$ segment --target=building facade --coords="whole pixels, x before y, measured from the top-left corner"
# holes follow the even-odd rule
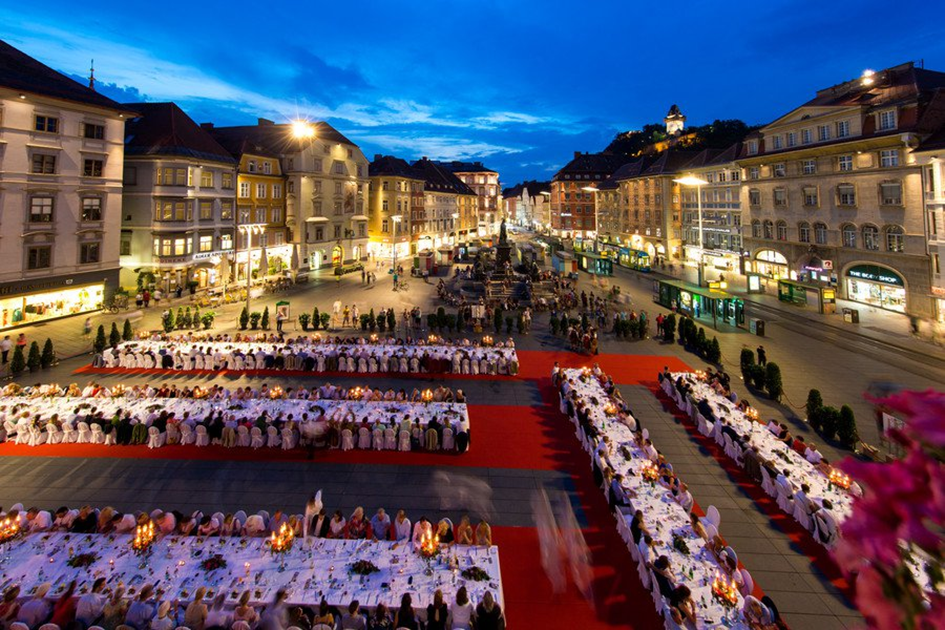
[[[623,156],[601,153],[594,154],[575,152],[573,159],[556,173],[551,183],[550,212],[552,234],[566,238],[580,237],[585,238],[594,236],[596,232],[596,211],[594,193],[599,185],[618,169],[623,164],[629,160]]]
[[[125,120],[132,111],[55,71],[0,40],[0,330],[41,321],[88,312],[100,308],[118,286]]]
[[[772,278],[788,278],[836,287],[841,298],[888,310],[923,317],[933,316],[922,170],[911,151],[942,124],[945,104],[945,73],[933,72],[908,63],[818,91],[817,96],[748,137],[737,162],[742,169],[742,207],[750,214],[750,224],[743,234],[753,271]]]
[[[919,146],[914,153],[917,164],[922,168],[922,175],[925,209],[925,215],[928,243],[930,274],[930,294],[935,322],[945,323],[945,275],[942,270],[942,261],[945,256],[945,126]]]
[[[548,205],[551,189],[550,182],[526,181],[503,191],[504,215],[508,220],[516,225],[529,228],[539,232],[548,231],[550,227]]]
[[[460,235],[461,241],[470,239],[476,236],[487,237],[496,233],[503,218],[509,219],[504,213],[504,206],[501,202],[501,186],[499,173],[486,167],[480,162],[463,162],[454,161],[437,163],[455,175],[478,196],[478,209],[479,215],[476,225],[467,229],[460,229]]]
[[[413,171],[423,179],[424,212],[421,220],[411,221],[411,246],[415,253],[423,251],[436,251],[466,242],[476,231],[469,222],[479,211],[478,203],[482,199],[456,175],[442,164],[423,157],[412,164]],[[468,197],[477,197],[476,202]]]
[[[358,146],[325,122],[297,122],[290,124],[279,124],[261,118],[255,126],[215,127],[212,134],[218,138],[233,136],[244,138],[253,145],[262,147],[266,153],[279,157],[285,182],[285,226],[287,241],[292,250],[291,261],[298,260],[298,271],[304,272],[324,268],[338,267],[346,263],[365,259],[368,255],[368,162]]]
[[[369,252],[377,260],[395,262],[406,258],[416,251],[416,242],[412,240],[414,222],[420,226],[425,221],[424,200],[424,180],[405,160],[391,156],[376,155],[369,167],[370,186],[369,205]]]
[[[235,240],[234,223],[236,160],[174,103],[138,103],[127,106],[141,114],[127,123],[126,130],[121,239],[121,283],[132,290],[151,273],[156,286],[168,293],[187,286],[204,288],[225,284],[229,279]]]

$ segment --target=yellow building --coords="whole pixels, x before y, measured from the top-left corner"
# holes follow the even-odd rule
[[[376,259],[393,263],[410,255],[412,250],[411,243],[412,225],[423,221],[424,209],[424,181],[405,160],[391,156],[375,155],[374,161],[369,165],[370,191],[369,199],[368,252]]]

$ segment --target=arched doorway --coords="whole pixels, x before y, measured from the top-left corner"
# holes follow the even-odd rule
[[[332,266],[337,267],[342,265],[344,261],[344,248],[340,245],[336,245],[332,250]]]
[[[843,274],[846,299],[899,313],[906,313],[906,289],[904,277],[892,268],[874,263],[854,263],[846,267]]]
[[[362,249],[360,245],[356,245],[353,249],[353,256],[352,256],[355,261],[361,260],[362,255],[361,254],[361,249]]]
[[[778,251],[770,249],[762,249],[755,253],[754,270],[755,272],[767,277],[776,279],[781,278],[787,278],[791,276],[789,269],[787,258]]]

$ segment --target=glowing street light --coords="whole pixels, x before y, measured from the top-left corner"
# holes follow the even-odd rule
[[[313,138],[315,135],[315,127],[310,123],[303,120],[296,120],[291,123],[291,130],[293,138],[301,140]]]
[[[700,288],[703,284],[703,268],[704,258],[703,235],[703,222],[701,198],[701,187],[709,183],[705,180],[693,175],[688,175],[674,180],[674,182],[684,186],[691,186],[696,187],[697,197],[699,245],[698,282]]]

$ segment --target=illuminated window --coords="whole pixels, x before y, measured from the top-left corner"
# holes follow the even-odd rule
[[[96,159],[86,159],[84,162],[83,176],[88,177],[101,177],[103,173],[103,161]]]
[[[211,252],[213,249],[213,235],[201,235],[199,238],[199,252]]]
[[[201,188],[210,188],[214,187],[214,172],[204,169],[201,172],[201,182],[200,184]]]
[[[49,223],[53,221],[54,199],[48,196],[35,196],[30,198],[29,221],[36,223]]]
[[[838,171],[848,172],[853,170],[853,159],[852,155],[843,155],[838,157]]]

